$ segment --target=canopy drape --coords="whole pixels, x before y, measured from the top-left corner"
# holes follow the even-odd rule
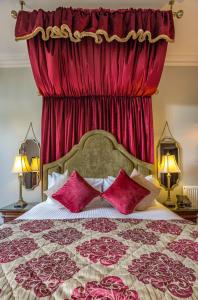
[[[101,129],[111,132],[123,146],[131,152],[134,156],[139,157],[144,161],[152,163],[152,159],[154,154],[153,141],[153,130],[152,107],[151,97],[142,97],[94,96],[87,96],[82,99],[82,97],[44,98],[43,102],[42,125],[42,152],[43,164],[60,158],[71,149],[73,145],[78,143],[83,134],[90,130]]]
[[[28,40],[28,50],[33,72],[38,89],[41,95],[46,96],[60,96],[58,97],[68,96],[107,95],[128,96],[150,96],[155,93],[159,83],[164,64],[167,47],[167,43],[162,40],[155,44],[151,44],[147,42],[141,43],[131,40],[124,44],[114,42],[110,43],[104,42],[100,45],[95,44],[93,40],[89,38],[84,40],[79,44],[72,43],[68,40],[50,40],[44,43],[38,35],[34,39]]]
[[[45,12],[41,10],[30,12],[21,11],[18,16],[16,27],[16,40],[27,39],[30,60],[35,80],[39,91],[43,97],[42,130],[42,159],[44,164],[59,158],[70,150],[74,144],[78,143],[81,136],[87,131],[94,129],[102,129],[110,131],[133,155],[142,160],[153,163],[154,157],[152,108],[151,97],[157,90],[164,64],[167,48],[167,42],[174,40],[174,27],[172,11],[136,10],[132,9],[112,11],[104,9],[92,10],[60,8],[53,12]]]
[[[174,27],[172,11],[165,11],[146,9],[122,9],[118,10],[102,9],[84,9],[58,8],[56,11],[46,12],[41,9],[32,12],[20,11],[17,18],[15,33],[16,40],[28,39],[32,38],[38,34],[41,34],[43,40],[47,40],[50,38],[68,38],[73,42],[80,42],[85,37],[93,37],[96,43],[100,43],[104,40],[111,42],[116,39],[119,42],[126,42],[130,39],[138,39],[139,42],[143,42],[146,38],[149,42],[154,43],[162,39],[171,42],[174,40]]]

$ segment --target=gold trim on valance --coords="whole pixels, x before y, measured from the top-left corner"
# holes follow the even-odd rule
[[[54,26],[50,26],[45,29],[42,27],[37,27],[32,33],[22,36],[14,38],[18,41],[19,40],[26,40],[30,39],[34,37],[40,32],[41,32],[42,39],[45,41],[49,40],[51,38],[69,38],[71,42],[76,42],[74,43],[80,42],[85,37],[91,37],[95,39],[95,43],[99,44],[103,42],[103,36],[107,42],[111,42],[115,40],[122,43],[126,42],[130,39],[136,40],[136,38],[139,42],[143,42],[148,38],[149,43],[154,43],[162,39],[166,40],[168,42],[173,42],[175,41],[168,36],[169,35],[161,34],[156,37],[154,38],[153,39],[150,31],[144,31],[143,29],[139,29],[137,32],[133,30],[129,31],[129,32],[126,37],[121,38],[117,35],[113,34],[115,35],[109,36],[108,34],[105,30],[99,29],[94,32],[96,33],[83,31],[82,32],[76,31],[73,34],[72,32],[68,25],[64,24],[60,26],[62,27]]]

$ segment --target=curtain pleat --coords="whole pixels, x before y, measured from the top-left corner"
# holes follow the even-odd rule
[[[141,43],[132,40],[126,43],[120,43],[114,42],[110,43],[104,42],[100,45],[95,44],[94,39],[88,38],[76,44],[64,39],[52,40],[45,42],[37,35],[35,38],[28,41],[28,47],[30,59],[35,80],[40,94],[46,97],[57,96],[57,97],[72,96],[76,97],[81,96],[105,96],[151,96],[156,92],[161,76],[164,64],[168,44],[164,41],[160,41],[154,45],[147,42]]]
[[[151,97],[131,97],[95,96],[87,96],[82,98],[80,97],[63,97],[65,98],[48,97],[43,99],[42,126],[42,160],[44,164],[58,159],[67,153],[74,145],[79,143],[80,138],[89,130],[102,129],[111,132],[117,139],[119,143],[126,147],[133,155],[142,160],[153,163],[153,133],[152,104]]]

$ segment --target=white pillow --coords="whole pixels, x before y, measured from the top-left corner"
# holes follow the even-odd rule
[[[54,179],[52,174],[51,174],[49,175],[48,176],[48,189],[52,187],[54,184]]]
[[[52,174],[48,175],[48,189],[50,189],[55,183],[55,174],[59,174],[54,172]]]
[[[103,190],[103,178],[84,178],[85,181],[91,186],[100,192],[104,191]]]
[[[48,189],[49,189],[54,185],[61,179],[64,178],[62,177],[66,175],[65,174],[68,175],[68,170],[66,170],[64,174],[57,173],[56,172],[52,172],[52,174],[48,175]]]
[[[143,198],[140,202],[135,208],[135,210],[145,210],[149,207],[154,205],[155,203],[155,198],[159,196],[160,192],[161,189],[152,183],[153,182],[149,181],[154,179],[149,176],[146,177],[146,178],[142,175],[135,169],[134,169],[130,177],[136,182],[150,191],[150,194]]]
[[[46,203],[50,204],[51,205],[56,208],[62,208],[66,209],[61,203],[50,197],[48,197],[46,201]]]
[[[115,180],[116,178],[117,177],[109,176],[106,178],[104,178],[103,183],[103,192],[107,190],[112,184]]]
[[[49,189],[43,192],[49,197],[53,196],[51,195],[53,194],[57,191],[62,187],[69,177],[69,174],[67,169],[64,174],[61,174],[53,172],[50,179],[50,188],[47,188]]]
[[[94,188],[100,192],[104,191],[103,190],[103,178],[84,178],[87,183]],[[98,197],[93,198],[91,202],[86,206],[86,209],[93,209],[97,208],[106,207],[106,201],[104,200],[99,196],[96,196]]]

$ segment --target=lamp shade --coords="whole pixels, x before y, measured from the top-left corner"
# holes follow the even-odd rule
[[[168,153],[165,155],[163,155],[162,160],[162,162],[160,166],[159,165],[159,169],[160,173],[179,173],[181,172],[177,164],[175,157],[175,155],[172,155]]]
[[[30,172],[32,171],[30,166],[26,155],[17,155],[15,158],[14,164],[12,170],[13,173],[25,173]]]
[[[40,170],[40,158],[38,157],[32,157],[31,166],[32,172],[39,172]]]

